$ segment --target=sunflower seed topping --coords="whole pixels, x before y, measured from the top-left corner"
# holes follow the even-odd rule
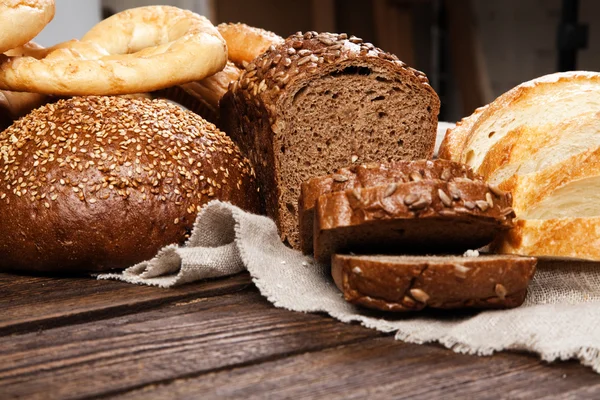
[[[447,207],[451,207],[452,203],[452,199],[441,189],[438,189],[438,195],[443,204]]]
[[[348,181],[349,178],[347,176],[339,174],[334,174],[333,176],[333,180],[336,182],[344,182]]]
[[[409,174],[411,180],[417,182],[422,180],[422,176],[418,171],[414,171]]]
[[[422,303],[427,303],[430,297],[426,292],[421,289],[417,288],[414,288],[410,290],[410,292],[411,296],[416,300]]]
[[[408,207],[412,210],[420,210],[425,208],[431,204],[430,200],[424,197],[421,197],[421,198],[410,206]]]
[[[445,181],[449,181],[451,178],[451,172],[448,168],[444,168],[444,169],[441,174],[440,178]]]
[[[354,188],[351,192],[353,196],[354,196],[357,201],[361,202],[362,200],[362,198],[360,190],[358,188]]]
[[[494,289],[497,296],[502,300],[504,300],[507,294],[508,293],[506,287],[501,284],[496,284]]]
[[[459,200],[461,198],[461,194],[459,190],[455,184],[453,183],[449,183],[448,185],[448,189],[451,197],[455,200]]]
[[[488,211],[489,205],[487,201],[485,201],[481,200],[477,200],[475,203],[478,208],[483,212],[485,212],[487,209]]]
[[[489,192],[487,192],[486,195],[486,201],[488,204],[490,208],[492,208],[494,207],[494,203],[492,198],[492,194]]]
[[[454,275],[459,278],[464,279],[466,279],[467,275],[467,274],[470,270],[470,268],[464,266],[459,264],[455,264],[454,267]]]
[[[414,193],[409,193],[404,199],[404,203],[408,206],[412,205],[413,204],[419,200],[419,195],[418,195]]]
[[[384,198],[391,197],[389,196],[393,195],[397,188],[397,184],[395,183],[390,183],[386,188],[384,194]]]

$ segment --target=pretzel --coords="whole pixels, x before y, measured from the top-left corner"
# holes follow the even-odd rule
[[[54,0],[2,0],[0,3],[0,55],[8,50],[24,45],[32,39],[53,19],[55,12],[55,5]]]
[[[241,67],[250,62],[259,55],[265,52],[271,46],[276,46],[284,42],[283,38],[272,32],[263,29],[252,27],[242,23],[223,23],[216,26],[219,32],[227,43],[229,60]]]
[[[19,57],[0,56],[0,89],[69,96],[78,95],[117,95],[147,92],[202,79],[223,69],[227,61],[227,50],[226,43],[213,25],[204,17],[189,11],[167,6],[149,6],[129,10],[119,13],[99,23],[84,36],[81,41],[72,40],[47,49],[42,49],[29,56]]]

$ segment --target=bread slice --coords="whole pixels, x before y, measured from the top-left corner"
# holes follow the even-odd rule
[[[513,308],[522,304],[526,296],[528,285],[535,272],[536,258],[496,255],[473,257],[447,256],[391,256],[339,255],[335,254],[332,259],[332,274],[337,287],[342,291],[346,300],[350,303],[378,310],[403,312],[420,310],[426,307],[447,309],[454,308]]]
[[[311,177],[332,173],[335,169],[356,163],[430,158],[434,148],[440,102],[424,74],[409,67],[395,57],[357,38],[341,34],[307,32],[290,36],[283,44],[266,52],[249,64],[238,81],[234,83],[221,101],[221,126],[240,146],[254,163],[265,200],[267,214],[275,220],[283,241],[299,249],[299,240],[297,214],[301,183]]]
[[[301,186],[301,191],[298,208],[299,214],[299,227],[302,252],[306,254],[312,253],[313,245],[313,232],[314,208],[317,200],[321,195],[350,189],[402,183],[418,180],[439,180],[450,181],[456,178],[462,178],[477,179],[472,170],[467,166],[446,160],[417,160],[415,161],[402,161],[390,163],[379,163],[363,164],[339,169],[333,174],[316,177],[304,182]]]
[[[513,212],[510,194],[492,191],[485,183],[464,178],[457,178],[451,182],[438,180],[420,181],[354,189],[322,195],[317,200],[315,212],[314,235],[314,257],[321,262],[328,263],[332,254],[350,251],[358,253],[406,253],[417,254],[462,252],[468,249],[481,247],[492,241],[497,234],[512,227]]]

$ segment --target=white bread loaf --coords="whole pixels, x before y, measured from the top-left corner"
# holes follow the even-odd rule
[[[600,73],[576,71],[545,76],[520,85],[501,96],[489,105],[478,110],[447,133],[440,150],[440,157],[468,164],[491,184],[512,192],[514,197],[513,205],[519,221],[514,229],[496,242],[496,250],[510,253],[584,258],[600,260],[600,251],[593,243],[600,241],[600,148]]]

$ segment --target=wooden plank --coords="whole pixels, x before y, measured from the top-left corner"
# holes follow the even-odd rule
[[[31,398],[79,398],[89,396],[107,395],[148,385],[222,369],[249,364],[381,336],[378,332],[355,325],[346,325],[321,315],[297,313],[275,308],[252,289],[234,294],[188,301],[146,312],[89,323],[21,335],[0,338],[0,398],[24,397]]]
[[[195,283],[172,289],[161,289],[153,287],[139,286],[113,281],[99,281],[89,277],[45,277],[23,276],[0,273],[0,336],[15,333],[20,333],[96,319],[128,314],[155,307],[170,302],[235,292],[252,285],[248,274],[242,274],[229,278]]]
[[[596,373],[574,362],[547,365],[529,355],[500,353],[492,357],[479,357],[457,354],[436,346],[402,344],[388,337],[325,350],[320,352],[300,355],[226,371],[221,371],[188,379],[178,380],[165,385],[143,388],[117,397],[123,399],[146,399],[193,398],[195,394],[202,393],[202,399],[223,398],[307,398],[348,399],[384,398],[403,399],[460,398],[495,399],[501,398],[526,399],[552,395],[559,397],[572,391],[589,395],[581,398],[598,398],[600,393],[600,379]]]

